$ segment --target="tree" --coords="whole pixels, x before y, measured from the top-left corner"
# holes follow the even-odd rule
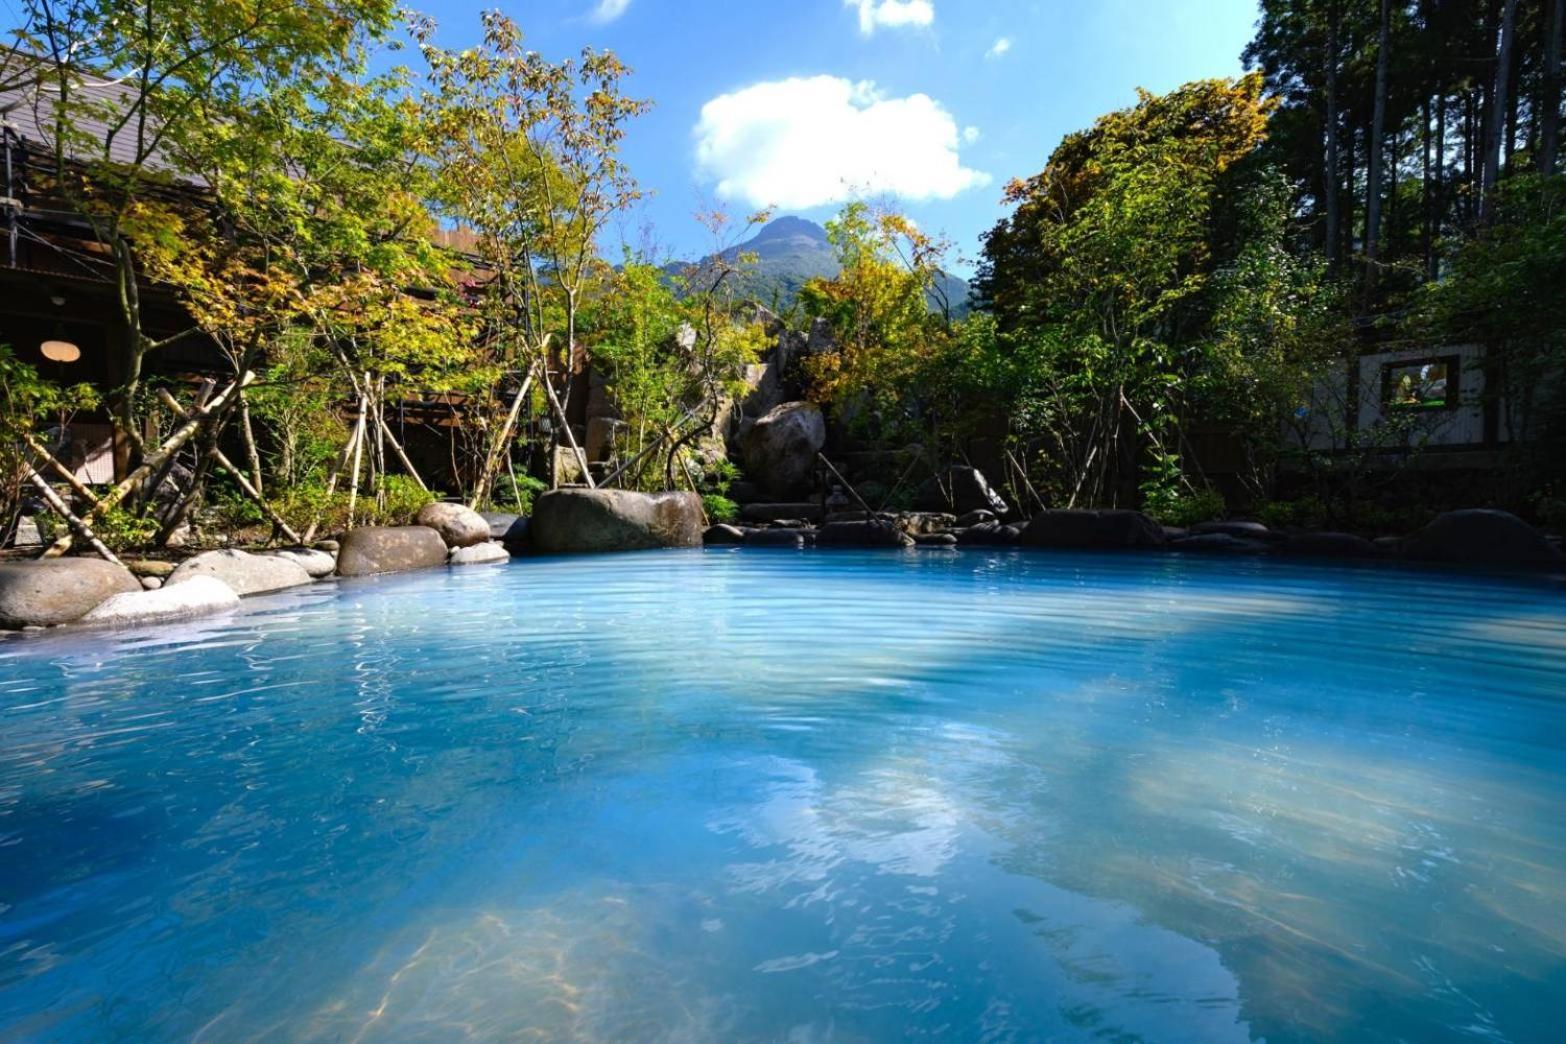
[[[435,202],[443,216],[473,233],[485,274],[478,302],[485,323],[481,348],[490,358],[497,378],[488,390],[476,394],[472,419],[488,433],[483,465],[470,500],[480,504],[509,452],[517,416],[535,378],[553,413],[552,437],[567,444],[586,482],[594,483],[563,407],[578,364],[578,324],[586,296],[608,271],[597,252],[597,237],[610,219],[631,205],[640,194],[617,154],[628,122],[647,109],[646,103],[624,95],[621,85],[629,70],[611,53],[585,50],[578,61],[551,62],[524,47],[521,31],[502,14],[484,14],[484,44],[478,48],[452,52],[433,46],[428,25],[418,29],[429,71],[422,104],[430,136],[428,151],[438,162]]]
[[[1162,96],[1143,93],[1137,106],[1101,117],[1090,131],[1068,135],[1040,175],[1008,186],[1007,197],[1017,209],[988,234],[978,284],[1004,334],[1023,359],[1022,415],[1049,448],[1050,486],[1064,502],[1128,503],[1141,492],[1169,496],[1198,485],[1182,469],[1182,420],[1191,406],[1192,378],[1211,362],[1207,350],[1216,274],[1231,255],[1219,238],[1222,210],[1236,198],[1245,162],[1263,141],[1272,102],[1263,96],[1263,78],[1255,73],[1237,80],[1199,81]]]

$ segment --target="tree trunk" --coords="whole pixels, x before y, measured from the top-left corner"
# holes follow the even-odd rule
[[[1545,58],[1543,72],[1542,109],[1538,163],[1540,171],[1547,176],[1556,173],[1561,101],[1561,58],[1563,30],[1566,30],[1566,0],[1552,0],[1550,10],[1545,47]]]
[[[1502,139],[1505,130],[1509,99],[1509,77],[1515,27],[1517,0],[1506,0],[1503,10],[1486,142],[1481,191],[1481,221],[1487,222],[1493,218],[1495,190],[1499,173]]]
[[[1325,168],[1323,178],[1326,227],[1325,231],[1326,251],[1329,264],[1335,266],[1339,258],[1341,187],[1339,156],[1339,139],[1340,127],[1338,85],[1340,16],[1337,3],[1332,3],[1329,10],[1326,82]]]
[[[1436,137],[1434,151],[1434,168],[1433,173],[1435,181],[1431,218],[1431,247],[1428,259],[1428,278],[1433,281],[1438,277],[1440,266],[1439,243],[1443,233],[1446,203],[1445,177],[1446,123],[1446,99],[1438,95],[1436,109]]]
[[[1368,150],[1369,161],[1366,197],[1365,255],[1367,289],[1374,285],[1376,266],[1379,256],[1383,184],[1384,145],[1390,50],[1391,0],[1381,0],[1375,87],[1372,121]]]

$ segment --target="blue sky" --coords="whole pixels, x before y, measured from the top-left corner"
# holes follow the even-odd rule
[[[1000,193],[1007,180],[1037,172],[1062,135],[1133,101],[1136,86],[1162,92],[1194,78],[1235,75],[1258,13],[1254,0],[529,0],[500,5],[524,29],[530,46],[555,59],[589,46],[614,50],[634,69],[630,90],[656,104],[630,133],[624,155],[650,199],[621,226],[624,237],[678,258],[706,253],[711,240],[692,215],[717,204],[740,216],[766,204],[824,222],[853,193],[894,200],[925,229],[948,235],[962,258],[977,254],[979,234],[1001,216]],[[475,42],[480,4],[451,0],[414,3],[438,20],[442,44],[463,47]]]

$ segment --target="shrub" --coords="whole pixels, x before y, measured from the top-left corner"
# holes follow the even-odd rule
[[[712,523],[729,523],[739,518],[739,507],[736,502],[720,494],[707,494],[702,497],[703,508]]]
[[[1162,524],[1184,527],[1222,517],[1226,508],[1224,498],[1214,490],[1171,490],[1161,488],[1147,491],[1144,506],[1145,513]]]

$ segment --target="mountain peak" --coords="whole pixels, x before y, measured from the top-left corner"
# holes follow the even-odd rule
[[[771,221],[758,231],[750,242],[757,243],[793,238],[806,238],[824,245],[828,243],[826,230],[814,222],[794,216],[786,215]]]

